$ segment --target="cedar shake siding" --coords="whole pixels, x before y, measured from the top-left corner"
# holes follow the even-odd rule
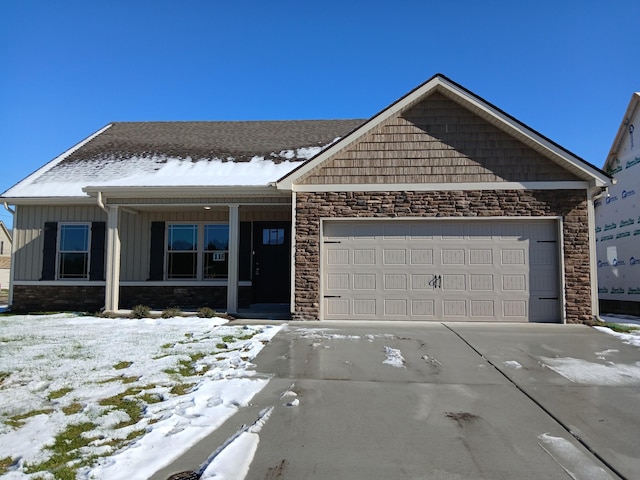
[[[346,148],[301,179],[300,184],[327,184],[444,183],[550,181],[574,181],[579,179],[565,169],[440,93],[435,93],[404,113],[389,119],[376,128],[357,143]]]
[[[296,193],[295,302],[294,319],[307,320],[319,318],[320,293],[320,220],[331,218],[406,218],[520,217],[524,216],[539,217],[546,216],[562,218],[563,261],[565,278],[566,319],[568,323],[587,323],[592,321],[590,271],[589,232],[586,195],[584,191],[574,190],[507,190],[503,191],[387,192],[336,192]]]

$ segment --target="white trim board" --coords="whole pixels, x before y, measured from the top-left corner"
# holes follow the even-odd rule
[[[430,183],[424,184],[420,183],[412,184],[403,183],[395,184],[323,184],[293,185],[292,190],[296,192],[351,192],[358,191],[373,192],[418,191],[469,191],[532,190],[580,190],[589,188],[589,183],[585,181],[565,181],[563,182],[521,182],[477,183]]]

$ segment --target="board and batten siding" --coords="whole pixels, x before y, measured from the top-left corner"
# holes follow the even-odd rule
[[[391,117],[354,145],[349,146],[299,180],[299,184],[384,184],[451,183],[545,181],[574,181],[578,178],[549,159],[440,93],[436,92],[404,113]]]
[[[151,227],[152,222],[181,223],[228,223],[228,209],[221,209],[217,207],[208,210],[140,211],[136,214],[122,211],[120,215],[121,247],[121,282],[133,281],[137,282],[149,280],[150,264]],[[250,207],[240,207],[240,221],[286,221],[291,219],[290,205],[283,208],[274,208],[261,207],[257,209]]]
[[[107,222],[107,214],[97,206],[27,206],[21,205],[17,207],[19,214],[15,215],[14,234],[13,240],[15,244],[14,281],[36,281],[41,279],[42,273],[44,238],[43,234],[45,222]]]

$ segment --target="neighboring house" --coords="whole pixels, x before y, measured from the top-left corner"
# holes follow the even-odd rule
[[[604,165],[604,170],[614,177],[615,184],[608,189],[608,194],[596,199],[596,223],[598,284],[601,312],[640,315],[640,91],[633,94]]]
[[[11,251],[12,241],[11,232],[7,229],[5,224],[0,219],[0,289],[4,290],[9,288],[10,282],[11,258]]]
[[[16,243],[12,304],[15,310],[51,309],[120,310],[142,303],[156,308],[210,306],[235,312],[252,304],[289,303],[293,319],[372,319],[588,322],[598,313],[595,286],[595,247],[592,198],[608,185],[611,177],[444,76],[438,74],[368,120],[256,122],[155,122],[110,124],[5,192],[0,199],[15,206],[14,239]]]

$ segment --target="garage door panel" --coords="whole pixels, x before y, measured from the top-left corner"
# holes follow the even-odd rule
[[[443,315],[446,317],[466,317],[467,315],[466,300],[445,300],[442,302],[443,308]]]
[[[333,248],[327,251],[327,261],[328,265],[350,265],[349,258],[349,249],[341,249]]]
[[[326,298],[323,303],[323,319],[363,318],[368,319],[465,320],[490,321],[560,321],[560,274],[556,221],[492,220],[433,220],[421,221],[395,220],[325,221],[322,256],[322,289]]]
[[[383,249],[383,265],[407,265],[407,254],[406,249]]]
[[[418,274],[410,274],[410,287],[412,290],[429,291],[434,290],[433,283],[435,275],[427,273],[423,274],[422,273]]]
[[[446,240],[459,239],[463,239],[465,235],[465,227],[464,223],[458,223],[448,222],[442,224],[442,232],[441,237]]]
[[[492,238],[494,235],[495,224],[474,222],[466,225],[466,233],[470,239],[481,239]]]
[[[466,291],[466,274],[443,274],[442,277],[442,285],[441,287],[443,291],[449,291],[453,290],[458,291]]]
[[[411,235],[411,228],[409,224],[399,224],[395,225],[392,223],[386,223],[383,227],[383,240],[395,240],[399,239],[404,240]]]
[[[503,291],[526,291],[526,274],[506,274],[502,276],[502,287]]]
[[[530,262],[531,266],[545,266],[554,265],[557,263],[556,256],[557,247],[556,242],[543,243],[541,242],[534,244],[530,250]]]
[[[485,317],[491,320],[495,315],[495,309],[493,300],[470,300],[470,315],[473,317]]]
[[[349,299],[343,298],[325,298],[325,306],[327,315],[332,316],[339,316],[341,317],[350,315],[350,303]]]
[[[555,313],[558,307],[558,300],[551,298],[547,298],[543,297],[538,299],[536,309],[531,313],[532,317],[531,321],[542,322],[554,322],[556,317]]]
[[[433,299],[411,299],[411,315],[415,317],[433,317],[435,314],[435,303]]]
[[[502,304],[503,306],[503,313],[502,311],[504,317],[517,319],[519,318],[524,320],[527,315],[527,304],[526,300],[503,300]]]
[[[410,265],[433,265],[433,249],[410,249]]]
[[[351,233],[352,239],[360,241],[375,241],[377,236],[379,236],[383,233],[381,231],[382,225],[376,225],[372,223],[362,222],[356,222]]]
[[[526,261],[526,256],[525,249],[501,249],[501,257],[502,265],[525,265]]]
[[[353,313],[356,315],[362,315],[375,316],[377,312],[376,311],[376,300],[373,298],[369,299],[354,299],[353,304]]]
[[[441,261],[442,265],[465,265],[465,250],[461,248],[457,249],[442,249],[441,254]]]
[[[354,265],[375,265],[375,249],[353,249],[353,261]]]
[[[470,282],[470,289],[473,291],[486,291],[493,292],[494,288],[494,275],[490,274],[472,274],[469,276]]]
[[[392,273],[392,274],[383,274],[384,284],[384,290],[407,290],[408,286],[407,274]]]
[[[410,235],[412,240],[433,239],[434,236],[441,235],[441,229],[439,225],[432,222],[430,224],[424,223],[412,223],[410,229]]]
[[[521,223],[513,222],[506,222],[500,224],[500,235],[501,239],[508,239],[519,240],[524,238],[525,234],[525,224]]]
[[[372,273],[355,273],[353,276],[353,290],[375,290],[377,285],[376,278],[376,274]]]
[[[406,317],[408,313],[408,299],[384,299],[384,315],[387,316],[395,317],[399,316]]]
[[[492,249],[488,248],[484,249],[469,249],[469,265],[492,265],[494,262],[494,257]]]
[[[349,279],[350,275],[347,273],[333,273],[331,274],[327,274],[327,279],[326,286],[328,290],[345,290],[349,289],[350,284]]]

